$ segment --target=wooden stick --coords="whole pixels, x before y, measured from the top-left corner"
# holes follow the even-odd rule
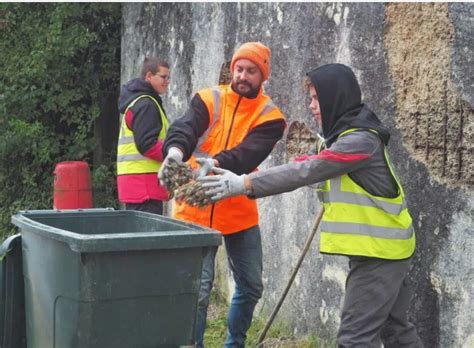
[[[263,330],[258,339],[258,347],[260,347],[275,317],[284,301],[289,290],[303,261],[306,254],[316,233],[321,221],[324,210],[322,208],[316,217],[311,231],[305,243],[305,245],[296,265],[289,280],[287,285],[278,303],[269,318]]]

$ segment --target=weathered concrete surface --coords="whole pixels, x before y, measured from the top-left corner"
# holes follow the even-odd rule
[[[192,94],[201,87],[217,84],[221,65],[230,59],[235,48],[245,41],[262,41],[272,49],[272,75],[265,88],[291,121],[313,122],[307,110],[308,99],[301,82],[305,72],[323,63],[340,62],[352,66],[361,83],[364,99],[392,131],[392,138],[389,151],[405,189],[417,232],[418,247],[410,280],[415,294],[409,315],[417,325],[426,347],[474,347],[474,304],[473,225],[472,147],[473,125],[473,70],[472,66],[473,34],[473,4],[429,5],[405,4],[245,3],[216,4],[212,3],[145,4],[135,3],[123,6],[122,80],[126,81],[137,72],[144,55],[162,55],[171,63],[172,81],[165,105],[171,119],[181,116]],[[305,188],[286,194],[259,200],[265,257],[264,266],[265,293],[257,312],[265,316],[273,309],[300,253],[320,204],[311,188]],[[319,241],[315,240],[279,314],[299,335],[315,334],[327,345],[334,341],[339,321],[339,312],[344,290],[347,262],[344,257],[322,256],[316,251]],[[262,167],[271,166],[286,162],[283,140]],[[441,139],[421,126],[417,134],[407,112],[420,114],[420,124],[429,125],[428,116]],[[418,147],[418,139],[425,150]],[[426,157],[426,143],[430,152]]]
[[[388,67],[393,79],[397,100],[396,121],[412,154],[429,168],[431,175],[438,181],[455,186],[474,185],[474,133],[468,126],[474,118],[474,112],[468,101],[464,100],[462,96],[468,80],[465,76],[457,87],[451,76],[452,61],[462,64],[463,58],[451,59],[456,28],[450,19],[447,3],[428,4],[412,4],[392,3],[387,5],[385,45],[387,53]],[[412,43],[407,47],[406,42]]]
[[[449,17],[455,28],[455,35],[453,45],[452,56],[451,77],[463,100],[468,101],[472,109],[474,106],[474,87],[472,70],[474,62],[474,6],[461,3],[449,3]]]

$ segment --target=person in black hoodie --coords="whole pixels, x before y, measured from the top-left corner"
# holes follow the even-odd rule
[[[143,64],[140,78],[134,78],[122,87],[118,103],[119,110],[121,114],[121,125],[118,143],[117,156],[117,180],[119,201],[125,204],[126,209],[143,211],[163,215],[163,200],[168,200],[168,193],[165,188],[160,185],[156,177],[163,160],[162,149],[168,126],[168,121],[160,95],[166,93],[169,83],[170,75],[169,66],[166,62],[158,58],[146,58]]]
[[[311,99],[309,107],[322,132],[323,141],[318,145],[318,154],[302,156],[287,164],[270,168],[246,175],[238,175],[220,168],[213,168],[215,176],[207,176],[199,179],[207,189],[213,201],[242,194],[258,198],[291,191],[303,186],[317,184],[319,198],[323,201],[324,212],[321,225],[320,252],[329,254],[344,255],[349,258],[349,269],[339,331],[337,337],[338,347],[379,347],[382,341],[385,347],[423,347],[422,343],[413,324],[408,321],[407,312],[410,302],[410,292],[407,283],[407,277],[415,247],[415,234],[402,187],[391,164],[387,150],[390,134],[377,117],[361,100],[360,87],[354,74],[350,68],[341,64],[328,64],[308,72],[308,88]]]

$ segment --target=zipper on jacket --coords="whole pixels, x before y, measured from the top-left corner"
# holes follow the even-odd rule
[[[229,142],[232,129],[235,118],[236,113],[242,98],[243,97],[239,95],[239,98],[233,113],[230,126],[229,129],[229,133],[228,133],[225,145],[224,150],[226,150]],[[211,208],[210,219],[210,228],[212,228],[213,220],[213,216],[215,207],[215,203],[214,203]],[[225,104],[224,107],[225,109]]]
[[[210,217],[210,226],[208,227],[212,228],[213,216],[215,207],[215,203],[213,203],[211,208]]]
[[[229,129],[229,133],[228,133],[225,145],[224,150],[227,150],[228,142],[229,144],[230,137],[232,130],[233,125],[235,118],[236,113],[239,106],[240,102],[242,98],[242,96],[239,96],[239,98],[233,113],[230,126]]]

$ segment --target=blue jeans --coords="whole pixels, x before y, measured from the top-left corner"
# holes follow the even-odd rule
[[[252,320],[254,309],[263,292],[262,275],[262,251],[260,230],[258,225],[233,234],[223,236],[228,258],[228,263],[233,275],[235,283],[235,290],[230,304],[227,321],[228,329],[227,336],[224,347],[244,347],[247,332]],[[204,348],[203,341],[210,295],[213,284],[217,247],[209,247],[203,261],[203,266],[200,291],[199,293],[196,338],[196,348]]]

